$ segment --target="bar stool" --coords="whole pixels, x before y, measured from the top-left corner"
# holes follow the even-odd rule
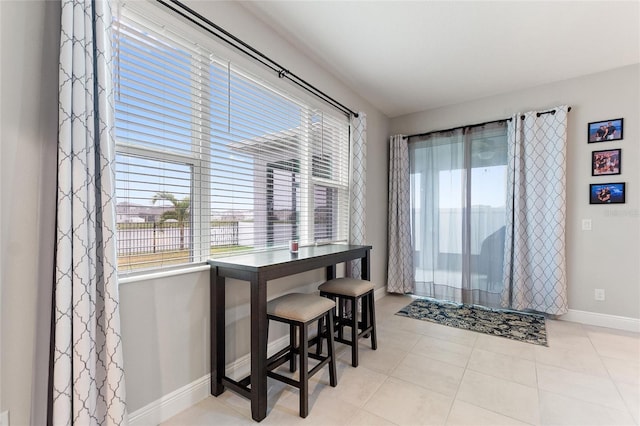
[[[335,341],[351,346],[352,358],[352,367],[358,367],[358,342],[360,338],[371,336],[371,346],[373,350],[377,349],[374,294],[374,284],[369,281],[351,278],[336,278],[319,285],[320,295],[337,301],[338,311],[334,318],[335,324],[338,334]],[[344,339],[343,330],[348,325],[351,329],[351,340]],[[360,300],[362,300],[362,321],[358,321],[357,307]],[[351,301],[351,314],[345,311],[345,301]],[[321,351],[321,342],[319,342],[318,351]]]
[[[333,388],[337,385],[333,322],[331,318],[335,304],[332,300],[312,294],[290,293],[269,301],[267,305],[267,319],[290,324],[290,338],[288,346],[271,357],[267,361],[267,376],[299,389],[300,393],[300,417],[305,418],[308,414],[308,380],[324,366],[329,363],[330,384]],[[317,335],[318,345],[325,337],[328,341],[328,356],[308,352],[308,326],[318,320],[318,330],[324,330]],[[300,375],[298,381],[275,372],[273,370],[288,361],[291,373],[296,371],[296,354],[300,355]],[[309,371],[308,369],[308,357],[321,361]],[[295,344],[296,326],[298,330],[298,348]],[[321,325],[326,319],[327,327]]]

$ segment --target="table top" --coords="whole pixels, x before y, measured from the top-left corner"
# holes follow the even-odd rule
[[[357,258],[360,252],[363,257],[367,251],[373,247],[369,245],[328,244],[324,245],[300,247],[297,255],[290,253],[288,249],[280,249],[248,253],[217,258],[208,260],[207,263],[214,267],[259,272],[266,269],[283,267],[288,265],[321,261],[324,256],[328,262],[344,254],[351,259]]]

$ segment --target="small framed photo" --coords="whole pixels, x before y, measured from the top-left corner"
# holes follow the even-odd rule
[[[625,203],[625,197],[626,191],[624,182],[620,183],[590,184],[590,204],[613,204],[618,203],[622,204]]]
[[[592,176],[613,175],[621,174],[621,149],[614,149],[608,150],[592,151]]]
[[[588,123],[588,143],[603,142],[623,139],[623,118],[619,118],[617,119],[613,119]]]

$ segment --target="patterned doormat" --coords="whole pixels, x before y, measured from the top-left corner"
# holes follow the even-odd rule
[[[474,305],[468,305],[437,301],[429,299],[416,299],[410,304],[398,311],[396,315],[433,322],[440,324],[502,337],[533,344],[548,346],[545,325],[545,318],[541,315],[529,314],[506,310],[497,310]]]

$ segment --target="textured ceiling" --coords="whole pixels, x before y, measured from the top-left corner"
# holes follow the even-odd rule
[[[415,1],[251,1],[242,3],[246,8],[387,115],[391,117],[463,102],[616,68],[640,62],[640,1],[588,1]],[[339,100],[339,94],[330,94]]]

